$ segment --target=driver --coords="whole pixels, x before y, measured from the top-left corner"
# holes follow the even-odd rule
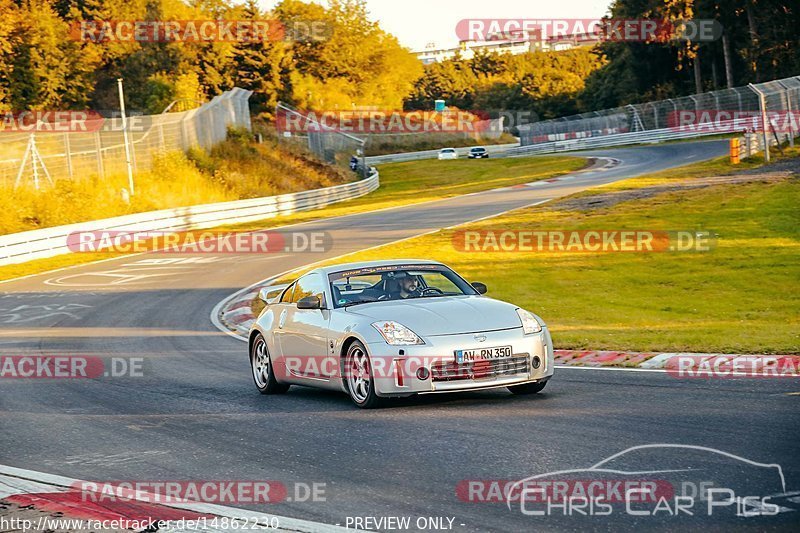
[[[404,299],[418,297],[420,296],[419,285],[419,281],[415,275],[408,274],[407,272],[400,271],[395,273],[394,279],[395,283],[390,292],[391,299]]]

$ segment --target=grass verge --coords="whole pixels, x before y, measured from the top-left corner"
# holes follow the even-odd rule
[[[585,165],[585,159],[569,157],[538,157],[530,158],[443,161],[427,160],[381,165],[381,187],[367,196],[333,205],[326,208],[296,213],[241,225],[222,226],[215,229],[242,231],[261,229],[323,218],[415,203],[443,198],[484,190],[549,178],[579,169]],[[15,265],[0,266],[0,280],[49,271],[53,269],[82,264],[115,256],[115,254],[73,254],[38,260]]]
[[[0,184],[0,235],[141,212],[185,206],[267,196],[335,185],[353,180],[353,174],[315,161],[277,144],[277,139],[268,139],[263,145],[252,142],[249,132],[232,130],[227,139],[210,150],[192,149],[187,154],[172,152],[156,157],[151,171],[137,173],[135,177],[136,193],[128,202],[123,200],[121,190],[128,187],[127,176],[123,174],[111,175],[102,180],[95,175],[83,178],[57,180],[54,185],[38,191],[30,186],[14,188],[11,183]]]
[[[540,314],[550,325],[557,348],[684,352],[775,353],[800,353],[800,301],[796,297],[800,272],[800,182],[797,177],[772,181],[731,184],[711,184],[704,187],[663,190],[663,183],[698,176],[730,174],[730,165],[721,159],[612,184],[543,206],[523,209],[468,226],[470,230],[532,229],[541,230],[712,230],[718,235],[716,247],[708,252],[619,253],[461,252],[453,246],[453,234],[464,226],[341,258],[337,262],[397,258],[427,258],[445,262],[470,279],[486,282],[493,297],[513,302]],[[576,202],[578,198],[628,189],[647,189],[655,185],[662,186],[655,195],[629,195],[633,200],[614,202],[604,207],[593,207],[592,201]]]
[[[466,138],[461,134],[436,134],[403,136],[389,135],[384,136],[378,135],[371,136],[364,152],[369,156],[440,149],[446,147],[455,148],[473,146],[486,146],[500,144],[508,144],[517,143],[518,139],[506,132],[496,138]]]

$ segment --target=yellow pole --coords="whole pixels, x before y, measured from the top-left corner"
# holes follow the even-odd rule
[[[730,139],[730,162],[735,165],[740,163],[740,142],[739,138]]]

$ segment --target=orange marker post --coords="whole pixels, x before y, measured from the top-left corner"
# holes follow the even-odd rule
[[[730,162],[735,165],[740,163],[740,138],[734,138],[730,140]]]

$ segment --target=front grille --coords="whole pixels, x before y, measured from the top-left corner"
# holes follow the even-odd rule
[[[500,377],[521,374],[527,374],[529,370],[529,355],[515,355],[510,358],[495,360],[481,360],[460,364],[453,362],[442,362],[436,363],[431,367],[432,381],[436,382],[449,381],[494,379]]]

